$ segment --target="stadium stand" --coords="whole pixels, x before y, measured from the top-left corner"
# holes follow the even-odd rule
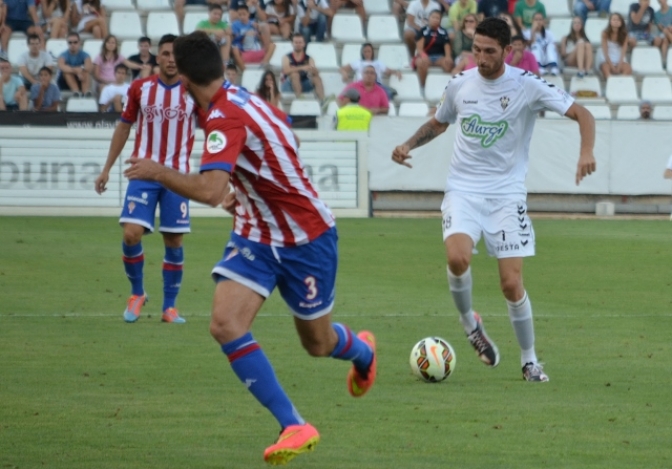
[[[337,14],[333,16],[332,29],[332,38],[337,42],[343,43],[346,42],[364,42],[365,40],[362,23],[359,16],[346,14]]]
[[[146,35],[158,43],[159,39],[166,34],[180,35],[180,30],[178,20],[174,12],[170,11],[150,11],[147,17],[146,29],[147,33]]]
[[[642,81],[641,96],[642,100],[646,100],[651,101],[652,104],[672,104],[672,84],[669,77],[665,76],[645,76]]]
[[[640,118],[639,106],[633,105],[622,105],[624,106],[619,106],[617,111],[616,118],[618,120],[636,120]]]
[[[401,102],[399,109],[398,117],[424,117],[428,115],[429,111],[428,105],[424,102]]]
[[[418,78],[416,74],[404,73],[401,79],[395,76],[391,76],[389,80],[389,86],[398,92],[396,98],[400,101],[419,101],[423,100],[423,96],[421,94],[420,86]]]
[[[448,74],[430,74],[427,78],[425,90],[425,99],[429,102],[434,103],[438,102],[441,98],[443,94],[445,88],[450,80],[451,80],[452,76]]]
[[[140,17],[139,13],[136,11],[113,11],[109,20],[109,26],[110,34],[115,35],[119,40],[132,39],[137,40],[139,37],[144,35]]]
[[[369,41],[375,43],[381,43],[385,42],[392,43],[399,43],[401,39],[399,32],[399,27],[397,19],[391,15],[379,15],[369,17],[367,31],[367,36]]]
[[[630,76],[610,76],[608,80],[607,80],[605,93],[608,101],[613,104],[627,104],[638,103],[640,100],[637,91],[634,77]]]
[[[333,44],[324,42],[321,43],[317,42],[311,42],[307,45],[306,54],[315,60],[315,66],[320,72],[330,70],[338,70],[339,67],[335,48]]]
[[[655,106],[653,109],[652,118],[655,120],[672,120],[672,106],[664,106]]]
[[[390,4],[388,0],[364,0],[364,7],[367,14],[387,14],[391,13]]]
[[[666,73],[662,66],[662,60],[660,50],[656,47],[640,47],[638,46],[633,49],[630,62],[634,73],[641,75],[665,75]]]
[[[322,113],[320,104],[317,100],[309,99],[294,99],[291,104],[289,114],[293,116],[320,116]]]
[[[97,102],[94,98],[79,98],[77,99],[70,99],[67,101],[66,110],[68,112],[98,112],[99,110]]]

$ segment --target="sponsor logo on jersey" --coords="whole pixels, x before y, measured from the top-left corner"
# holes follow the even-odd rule
[[[510,101],[509,97],[505,96],[504,96],[500,98],[500,102],[502,109],[503,110],[505,110],[507,108]]]
[[[169,107],[164,108],[163,106],[151,105],[143,106],[143,112],[147,123],[161,123],[165,120],[176,120],[181,121],[188,119],[189,115],[179,106]]]
[[[222,132],[218,131],[213,131],[208,135],[206,143],[206,148],[208,152],[213,154],[221,152],[226,146],[227,141],[225,136]]]
[[[508,124],[506,121],[490,122],[483,121],[478,113],[473,115],[461,121],[461,128],[464,135],[477,138],[481,140],[481,146],[484,148],[490,148],[496,141],[504,136],[508,128]]]
[[[148,205],[148,202],[146,198],[142,198],[134,196],[127,196],[127,200],[130,201],[137,202],[144,205]]]

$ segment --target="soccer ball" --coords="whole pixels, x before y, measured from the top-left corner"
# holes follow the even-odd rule
[[[456,356],[454,351],[450,344],[444,339],[437,337],[428,337],[421,340],[416,344],[412,348],[409,361],[411,369],[414,375],[426,382],[436,383],[444,380],[454,371],[456,362]]]

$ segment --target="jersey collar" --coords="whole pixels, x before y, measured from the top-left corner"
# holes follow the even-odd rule
[[[213,107],[215,103],[222,99],[226,100],[227,90],[231,87],[231,83],[227,80],[225,80],[222,86],[213,96],[209,104],[208,109],[209,110]]]

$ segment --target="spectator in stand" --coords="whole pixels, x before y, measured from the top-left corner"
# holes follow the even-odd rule
[[[31,89],[32,85],[39,82],[39,71],[44,67],[49,67],[53,71],[56,65],[51,55],[42,49],[42,40],[38,35],[32,34],[27,37],[28,50],[21,55],[17,61],[17,65],[22,79],[27,90]]]
[[[60,91],[56,85],[52,83],[53,73],[52,69],[48,67],[42,67],[38,74],[39,82],[33,83],[30,89],[30,99],[33,104],[33,111],[48,112],[57,112],[61,99]]]
[[[239,83],[238,69],[237,68],[234,63],[230,63],[226,65],[226,66],[224,74],[225,75],[225,79],[229,81],[231,84],[238,85]]]
[[[118,42],[115,36],[111,35],[106,37],[102,45],[100,54],[93,60],[94,68],[93,72],[94,78],[99,85],[99,94],[105,86],[116,82],[117,78],[116,69],[117,65],[124,64],[126,68],[141,71],[143,66],[129,60],[119,53]]]
[[[127,60],[142,67],[139,69],[131,69],[132,76],[132,80],[140,78],[145,78],[155,73],[159,73],[154,69],[158,67],[155,55],[150,52],[151,46],[151,38],[144,36],[138,39],[138,47],[139,53],[131,56]]]
[[[266,21],[269,26],[270,33],[273,35],[280,35],[285,40],[289,40],[293,32],[296,18],[296,10],[290,0],[273,0],[268,3],[265,10],[266,16]]]
[[[450,20],[444,24],[444,28],[451,30],[451,38],[454,37],[454,32],[459,31],[463,20],[468,15],[476,15],[478,10],[478,5],[475,0],[457,0],[450,6],[448,18]]]
[[[524,36],[522,28],[519,26],[518,22],[514,19],[512,15],[508,13],[500,13],[498,17],[503,20],[509,25],[511,33],[511,37],[518,36]]]
[[[632,70],[626,59],[626,55],[628,44],[628,34],[624,19],[619,13],[612,13],[609,20],[609,24],[602,33],[601,40],[601,46],[598,52],[597,64],[606,80],[612,75],[632,75]]]
[[[58,38],[66,38],[69,28],[69,22],[72,11],[70,0],[40,0],[40,10],[48,33],[51,39]]]
[[[257,21],[260,25],[269,26],[265,23],[266,17],[265,12],[266,4],[264,0],[231,0],[229,7],[229,21],[232,23],[238,19],[238,10],[241,5],[247,5],[250,20]]]
[[[12,67],[9,61],[0,58],[0,111],[9,110],[13,111],[18,110],[28,110],[26,89],[21,79],[16,75],[12,74]]]
[[[523,31],[531,29],[535,14],[540,13],[545,20],[546,14],[545,7],[540,0],[519,0],[516,4],[513,16],[515,20]]]
[[[349,102],[346,94],[349,90],[353,89],[357,90],[360,96],[359,104],[369,110],[373,115],[384,115],[388,114],[389,108],[389,102],[386,91],[377,83],[377,74],[374,66],[366,66],[363,73],[363,77],[361,81],[355,81],[347,86],[338,98],[338,106],[342,107]]]
[[[44,44],[44,35],[37,12],[35,0],[2,0],[0,3],[0,44],[2,51],[7,52],[9,40],[13,32],[22,32],[27,35],[32,34],[38,35]]]
[[[456,64],[459,65],[463,58],[470,56],[473,58],[472,49],[474,36],[476,27],[478,24],[477,16],[473,14],[469,14],[462,19],[461,28],[455,32],[452,47],[453,45],[453,53],[456,58]]]
[[[261,98],[275,107],[280,108],[280,93],[275,75],[272,70],[267,70],[263,75],[257,88],[256,92]]]
[[[575,15],[580,17],[584,26],[587,19],[588,12],[598,11],[601,18],[607,17],[610,9],[611,0],[574,0],[573,11]]]
[[[461,60],[457,64],[450,73],[453,75],[455,75],[467,70],[478,67],[476,62],[475,58],[472,52],[464,52],[461,56]]]
[[[249,12],[247,5],[239,5],[237,12],[238,19],[232,23],[232,47],[231,51],[234,59],[238,67],[241,71],[245,70],[247,64],[260,63],[262,67],[268,64],[275,48],[275,44],[271,42],[270,36],[268,32],[268,28],[261,28],[257,22],[250,19]]]
[[[206,0],[175,0],[173,2],[176,15],[178,18],[179,25],[183,24],[185,13],[185,5],[192,5],[205,6],[215,2],[209,2]]]
[[[341,67],[340,70],[344,82],[350,81],[351,75],[354,74],[354,80],[358,81],[362,79],[364,67],[371,65],[376,69],[377,77],[377,81],[385,90],[391,100],[395,91],[382,83],[382,79],[394,74],[397,78],[402,79],[402,73],[398,70],[392,70],[386,67],[384,63],[375,59],[374,48],[371,43],[366,43],[362,45],[360,53],[361,59],[352,62]]]
[[[478,4],[478,11],[477,11],[479,22],[485,18],[492,17],[498,17],[502,13],[508,13],[508,0],[481,0]]]
[[[93,66],[90,56],[85,52],[81,50],[81,41],[78,33],[70,33],[67,38],[68,42],[68,49],[59,56],[57,62],[60,73],[57,83],[60,90],[68,90],[73,92],[74,97],[79,97],[83,94],[86,96],[92,96],[91,91],[91,75],[93,71]]]
[[[197,23],[196,29],[204,32],[209,35],[212,40],[218,45],[223,63],[228,63],[230,59],[231,39],[231,31],[227,22],[222,20],[223,14],[222,6],[217,4],[210,4],[208,7],[208,18]]]
[[[430,13],[428,25],[422,29],[416,48],[418,52],[415,62],[417,72],[422,92],[424,97],[424,90],[429,67],[440,67],[445,73],[449,73],[452,69],[454,64],[452,58],[451,46],[448,31],[440,26],[441,20],[441,11],[433,11]]]
[[[672,43],[672,10],[669,6],[667,0],[658,0],[661,9],[655,13],[654,21],[662,37],[666,38],[668,43]],[[666,64],[667,54],[663,55],[663,65],[666,69],[667,63]]]
[[[505,59],[505,62],[510,65],[527,71],[539,76],[539,68],[536,57],[530,51],[526,50],[526,42],[524,36],[514,36],[511,40],[512,50]]]
[[[298,0],[297,7],[297,16],[299,20],[299,29],[307,45],[314,34],[317,42],[324,42],[327,28],[327,20],[333,16],[333,12],[329,5],[328,0]]]
[[[557,75],[560,73],[558,65],[558,52],[555,39],[551,31],[545,28],[545,16],[541,13],[535,13],[533,20],[533,24],[526,37],[529,41],[531,45],[531,50],[538,62],[541,76],[545,75],[550,71],[551,75]]]
[[[366,12],[364,7],[363,0],[329,0],[332,12],[332,16],[328,18],[328,26],[329,34],[331,34],[331,24],[333,17],[339,9],[343,8],[354,9],[356,14],[360,17],[361,23],[364,31],[366,31],[366,25],[367,19]]]
[[[392,5],[392,12],[397,19],[401,21],[404,21],[406,17],[406,12],[410,2],[406,0],[393,0]]]
[[[99,100],[100,112],[122,112],[125,104],[127,95],[130,85],[127,81],[128,74],[128,70],[127,66],[121,63],[116,65],[114,71],[115,75],[115,79],[114,83],[108,84],[101,92]]]
[[[630,5],[628,21],[629,45],[632,49],[636,46],[638,41],[643,41],[660,49],[662,56],[665,61],[670,43],[668,39],[663,33],[655,38],[651,30],[654,25],[655,12],[650,5],[650,0],[639,0],[639,2]]]
[[[283,92],[294,92],[297,99],[304,93],[314,91],[320,101],[324,106],[325,100],[323,85],[322,81],[313,59],[305,53],[306,45],[302,35],[297,33],[292,36],[292,43],[293,51],[282,57],[282,81],[281,88]]]
[[[571,67],[578,67],[578,77],[582,78],[593,68],[593,48],[585,32],[584,24],[580,16],[573,16],[569,34],[563,37],[560,44],[560,54],[565,65]]]
[[[352,88],[345,91],[342,96],[343,105],[338,110],[335,117],[336,125],[336,130],[341,131],[368,131],[372,116],[372,112],[359,104],[360,98],[359,92],[356,89]]]
[[[647,100],[642,100],[644,101],[641,101],[639,106],[640,118],[642,120],[651,120],[652,110],[652,104],[651,102]]]
[[[106,19],[106,12],[104,8],[101,4],[100,0],[73,0],[74,6],[72,16],[73,20],[72,23],[77,25],[76,29],[78,33],[87,33],[92,34],[95,39],[102,39],[108,36],[108,29]]]
[[[403,35],[403,39],[409,51],[411,57],[415,57],[416,47],[416,43],[423,28],[427,25],[430,13],[436,10],[441,11],[441,5],[433,0],[412,0],[407,9],[405,27]]]

